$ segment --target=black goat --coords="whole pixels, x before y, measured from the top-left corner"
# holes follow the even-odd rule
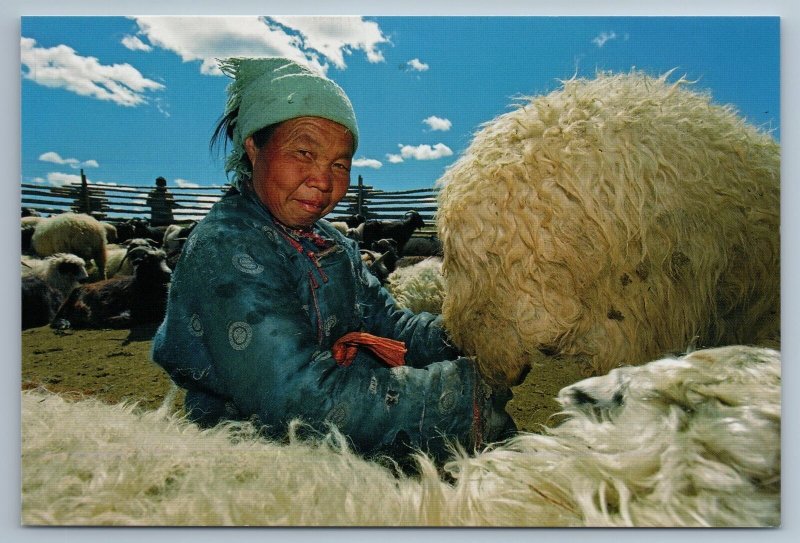
[[[370,220],[366,222],[359,228],[363,228],[361,242],[361,247],[368,249],[372,247],[372,244],[381,239],[393,239],[397,244],[396,250],[398,254],[403,254],[404,247],[411,237],[414,231],[418,228],[424,227],[425,223],[419,213],[415,211],[409,211],[405,215],[403,220],[397,221],[390,221]]]

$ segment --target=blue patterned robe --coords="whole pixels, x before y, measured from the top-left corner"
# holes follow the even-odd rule
[[[288,422],[298,417],[321,431],[332,422],[350,439],[356,450],[366,454],[421,449],[440,457],[446,454],[446,440],[457,440],[468,447],[488,438],[477,414],[490,403],[488,389],[478,377],[473,363],[446,344],[440,316],[397,309],[393,299],[361,262],[357,244],[320,219],[312,231],[331,242],[331,248],[324,249],[280,226],[250,190],[221,199],[191,233],[173,275],[166,316],[154,339],[152,356],[186,392],[186,410],[199,424],[212,425],[223,419],[255,419],[272,436],[284,436]],[[403,341],[407,346],[406,365],[391,369],[362,347],[349,367],[338,366],[330,350],[336,339],[354,330]],[[501,407],[500,413],[513,425]]]

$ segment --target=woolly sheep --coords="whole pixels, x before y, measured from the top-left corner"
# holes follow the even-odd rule
[[[181,250],[188,237],[191,233],[197,224],[196,220],[186,224],[170,224],[165,228],[162,244],[163,249],[169,254]]]
[[[72,253],[86,260],[93,259],[101,277],[105,277],[106,257],[106,229],[101,223],[89,215],[72,213],[67,212],[44,219],[37,225],[31,241],[34,252],[43,257],[62,252],[67,253]]]
[[[740,346],[704,351],[625,370],[624,388],[611,376],[575,385],[562,394],[566,421],[543,434],[523,434],[471,456],[459,449],[440,471],[424,454],[416,457],[419,475],[410,476],[353,454],[334,427],[329,435],[301,440],[299,422],[292,423],[287,444],[259,439],[250,424],[222,425],[204,430],[168,412],[171,396],[158,411],[143,411],[130,404],[108,405],[94,399],[75,400],[37,389],[22,392],[21,517],[24,525],[291,526],[613,526],[695,527],[776,526],[780,523],[781,474],[780,451],[780,357],[777,351]],[[581,386],[588,395],[608,391],[624,398],[620,405],[595,413],[570,399]],[[385,506],[376,508],[376,495]]]
[[[21,273],[23,277],[30,276],[37,277],[61,293],[65,299],[72,290],[88,279],[85,261],[76,255],[68,253],[57,253],[42,259],[26,257],[21,258]]]
[[[127,258],[132,260],[135,272],[130,276],[117,276],[76,288],[60,307],[51,324],[54,329],[77,328],[124,328],[147,324],[159,323],[164,317],[171,274],[171,270],[166,264],[166,255],[163,250],[144,247],[137,247],[128,253]]]
[[[411,266],[396,269],[388,277],[386,288],[393,296],[399,307],[408,309],[415,313],[426,311],[431,313],[440,314],[445,293],[444,280],[442,276],[442,260],[437,257],[429,257]]]
[[[600,74],[593,80],[573,79],[546,96],[536,97],[483,126],[463,155],[441,176],[437,224],[445,255],[443,269],[447,293],[442,313],[454,343],[478,360],[481,372],[491,381],[514,384],[541,352],[580,356],[597,375],[621,363],[639,363],[692,344],[707,346],[741,343],[775,344],[779,339],[779,144],[770,136],[745,123],[732,108],[711,104],[711,96],[690,90],[686,79],[668,83],[669,73],[655,79],[637,71],[626,74]]]
[[[134,271],[134,267],[132,261],[127,257],[130,251],[136,247],[143,247],[156,249],[158,245],[154,240],[142,238],[131,238],[120,244],[107,244],[107,256],[106,269],[108,278],[125,275],[133,275]],[[95,277],[96,281],[100,277]]]
[[[105,228],[106,232],[106,238],[107,242],[112,243],[117,241],[117,232],[116,227],[112,224],[107,222],[101,221],[101,225]]]

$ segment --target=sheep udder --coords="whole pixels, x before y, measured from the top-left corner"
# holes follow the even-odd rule
[[[483,376],[492,381],[516,384],[525,368],[545,352],[573,355],[588,362],[593,373],[603,374],[619,364],[639,364],[670,351],[683,351],[691,344],[710,346],[737,343],[758,343],[775,346],[779,339],[779,146],[771,137],[744,122],[731,108],[712,104],[708,95],[688,90],[685,79],[674,83],[635,72],[623,75],[600,74],[593,80],[573,79],[549,95],[537,97],[483,126],[463,156],[441,177],[437,225],[444,247],[445,300],[442,314],[455,345],[476,358]]]

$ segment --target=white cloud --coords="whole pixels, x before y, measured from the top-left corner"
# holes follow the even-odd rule
[[[137,36],[128,35],[123,37],[121,41],[122,45],[131,50],[138,51],[143,51],[148,52],[152,50],[152,48],[150,45],[146,44]]]
[[[177,177],[174,181],[175,185],[181,188],[196,188],[200,186],[199,184],[182,179],[178,178]]]
[[[369,168],[378,169],[382,167],[382,163],[378,160],[365,158],[359,158],[361,159],[356,159],[352,161],[352,167],[365,167]]]
[[[146,103],[145,92],[164,89],[161,84],[146,78],[135,68],[128,64],[102,65],[96,57],[84,57],[77,54],[75,50],[65,45],[48,48],[37,47],[34,39],[22,37],[21,42],[21,64],[27,69],[23,71],[23,77],[44,86],[54,88],[63,88],[79,95],[92,97],[101,100],[110,101],[123,106],[136,106]]]
[[[345,54],[352,54],[352,50],[363,50],[369,62],[373,63],[384,62],[383,53],[376,48],[381,44],[389,42],[382,32],[377,23],[370,21],[366,21],[359,17],[327,17],[313,16],[307,17],[287,16],[269,18],[276,22],[298,32],[302,36],[305,47],[313,49],[319,52],[332,62],[337,68],[342,69],[346,67],[344,59]]]
[[[605,44],[607,42],[610,40],[616,39],[617,37],[616,33],[613,31],[609,32],[601,32],[599,35],[592,39],[592,41],[598,48],[602,48]]]
[[[404,161],[401,155],[395,154],[387,154],[386,156],[389,163],[395,164],[404,162]]]
[[[430,116],[422,121],[423,123],[428,125],[432,131],[447,131],[451,129],[452,125],[451,121],[447,119],[441,118],[434,116]]]
[[[417,146],[414,146],[398,144],[400,148],[400,156],[404,159],[429,160],[434,160],[448,156],[452,156],[453,152],[449,147],[442,143],[438,143],[433,146],[425,144]]]
[[[383,34],[377,24],[358,17],[298,17],[216,16],[212,17],[196,16],[154,16],[135,18],[139,31],[153,46],[174,52],[185,62],[201,61],[201,73],[209,75],[221,75],[216,59],[239,56],[262,57],[280,56],[289,58],[323,74],[327,73],[328,61],[340,68],[345,68],[344,56],[356,50],[363,50],[370,62],[382,62],[383,56],[376,46],[389,41]]]
[[[33,182],[39,184],[43,184],[55,187],[59,187],[72,184],[80,185],[81,181],[80,175],[68,174],[57,172],[51,172],[46,175],[46,178],[42,178],[38,177],[33,179]]]
[[[88,160],[82,162],[74,158],[62,158],[57,152],[46,152],[39,156],[39,160],[45,162],[53,163],[61,165],[67,165],[75,169],[83,167],[89,167],[96,168],[100,166],[96,160]]]
[[[407,62],[407,66],[412,70],[417,71],[426,71],[429,69],[429,65],[424,63],[417,58],[415,58]]]

